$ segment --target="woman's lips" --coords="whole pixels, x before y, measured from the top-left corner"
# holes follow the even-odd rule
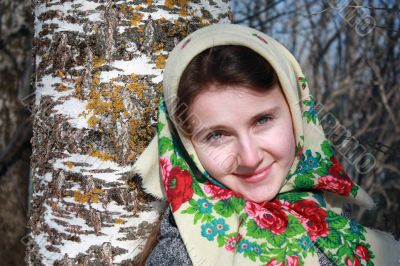
[[[247,175],[239,175],[237,174],[238,177],[243,179],[245,182],[252,183],[257,183],[263,180],[267,177],[271,170],[273,164],[270,164],[269,166],[259,171],[257,171],[253,174]]]

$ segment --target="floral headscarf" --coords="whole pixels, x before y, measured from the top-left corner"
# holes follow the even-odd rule
[[[160,99],[158,119],[157,135],[135,164],[136,171],[142,174],[143,182],[146,191],[161,198],[166,198],[170,205],[180,233],[193,264],[194,265],[318,265],[317,248],[337,265],[397,265],[400,252],[399,244],[390,235],[372,230],[340,215],[343,202],[353,202],[366,207],[373,207],[373,202],[363,189],[357,185],[350,179],[334,156],[334,152],[324,133],[317,115],[316,105],[310,93],[306,79],[299,65],[290,52],[275,40],[256,30],[242,26],[229,24],[207,26],[191,34],[181,41],[169,55],[164,74],[164,98]],[[291,111],[296,143],[296,157],[283,185],[275,199],[267,202],[257,203],[244,199],[212,178],[202,166],[190,141],[173,121],[170,116],[176,106],[177,88],[182,73],[193,57],[210,47],[220,45],[241,45],[250,48],[268,61],[275,70]]]

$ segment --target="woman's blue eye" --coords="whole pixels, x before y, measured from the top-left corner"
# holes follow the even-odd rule
[[[270,117],[266,116],[264,116],[262,117],[257,120],[257,124],[260,125],[266,124],[270,119]]]
[[[222,137],[222,133],[220,132],[214,132],[210,133],[207,137],[207,140],[215,141],[220,139]]]

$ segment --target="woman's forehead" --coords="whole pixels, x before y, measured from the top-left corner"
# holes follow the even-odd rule
[[[192,103],[189,111],[191,117],[196,116],[194,120],[197,124],[202,123],[212,127],[217,123],[226,123],[228,119],[233,123],[237,122],[241,119],[250,119],[259,113],[266,113],[274,111],[281,106],[286,105],[286,102],[279,87],[274,88],[263,92],[253,90],[246,88],[234,87],[236,88],[214,89],[204,91],[197,96]]]

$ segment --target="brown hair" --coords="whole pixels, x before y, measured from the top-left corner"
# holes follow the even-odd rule
[[[269,62],[251,49],[244,46],[234,45],[224,45],[222,46],[216,46],[205,50],[193,58],[181,75],[177,93],[177,101],[174,120],[182,127],[185,133],[191,133],[188,122],[187,115],[190,105],[201,92],[208,89],[211,85],[215,85],[219,88],[223,89],[227,86],[242,86],[257,91],[265,91],[275,86],[279,81],[276,73]]]
[[[194,57],[185,69],[180,79],[177,95],[178,100],[176,105],[177,107],[172,118],[176,120],[177,124],[181,125],[185,132],[190,132],[190,128],[186,120],[189,108],[195,97],[212,85],[217,85],[217,87],[222,89],[226,86],[243,86],[256,91],[265,91],[270,89],[279,83],[276,72],[268,62],[256,52],[244,46],[228,45],[210,47]],[[151,252],[157,244],[159,235],[162,216],[164,212],[162,212],[153,230],[150,234],[136,265],[144,265]]]

